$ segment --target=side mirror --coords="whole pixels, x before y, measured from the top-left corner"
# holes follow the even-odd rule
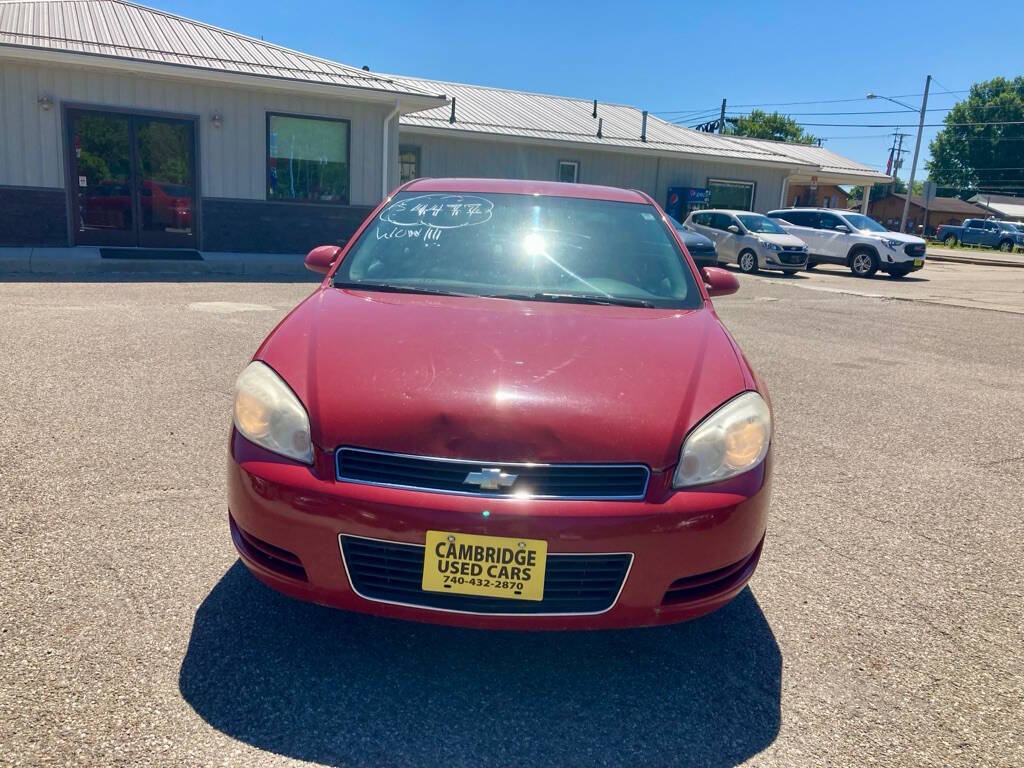
[[[839,224],[834,227],[835,231],[846,233],[850,233],[850,228],[843,224]]]
[[[342,249],[340,246],[332,245],[322,245],[314,248],[306,255],[304,262],[307,269],[323,274],[327,274]]]
[[[734,224],[727,227],[727,231],[728,231],[734,234],[739,234],[740,230],[738,226]]]
[[[703,267],[701,272],[709,297],[729,295],[735,293],[739,290],[739,282],[735,276],[729,271],[716,267]]]

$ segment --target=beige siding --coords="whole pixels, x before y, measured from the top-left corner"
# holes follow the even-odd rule
[[[62,104],[148,110],[198,117],[199,141],[200,191],[201,196],[265,200],[266,111],[276,111],[350,119],[351,123],[351,204],[368,206],[381,200],[382,140],[383,120],[392,107],[271,90],[246,89],[237,86],[195,85],[189,82],[97,69],[56,67],[0,57],[0,185],[39,187],[65,187]],[[38,107],[38,97],[48,93],[56,104],[47,112]],[[215,129],[209,118],[216,110],[223,115],[223,127]],[[392,183],[397,180],[397,168],[391,168]]]
[[[557,180],[559,160],[579,161],[579,182],[639,189],[648,193],[660,204],[665,204],[668,186],[705,187],[709,178],[755,182],[755,210],[766,211],[778,207],[783,182],[789,170],[739,164],[649,156],[635,153],[558,147],[470,137],[457,139],[402,129],[401,138],[402,145],[419,146],[421,151],[421,176],[450,177],[458,176],[547,180]]]

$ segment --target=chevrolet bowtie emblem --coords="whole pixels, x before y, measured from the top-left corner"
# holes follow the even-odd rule
[[[463,484],[470,484],[479,486],[483,490],[496,490],[503,487],[509,487],[513,485],[518,476],[514,474],[507,473],[499,468],[486,468],[479,471],[468,473]]]

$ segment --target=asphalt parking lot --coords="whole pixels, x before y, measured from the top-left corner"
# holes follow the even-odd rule
[[[0,430],[0,638],[0,763],[7,765],[281,765],[305,762],[341,766],[526,765],[777,766],[1018,766],[1024,763],[1024,342],[1024,270],[933,263],[908,280],[856,280],[837,268],[806,275],[741,277],[742,291],[715,306],[771,389],[776,413],[776,469],[773,506],[764,555],[750,587],[727,608],[692,623],[659,629],[573,634],[486,633],[373,619],[291,601],[258,584],[237,561],[227,532],[224,474],[233,380],[269,329],[312,288],[308,283],[122,282],[0,282],[3,426]]]

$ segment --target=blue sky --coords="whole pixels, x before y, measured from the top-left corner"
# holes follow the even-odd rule
[[[768,104],[807,123],[903,124],[903,132],[916,133],[917,115],[882,100],[863,100],[869,90],[919,107],[926,74],[935,76],[930,108],[948,108],[965,95],[940,92],[965,90],[976,81],[1024,74],[1024,1],[988,2],[980,6],[942,1],[816,3],[716,2],[496,2],[330,2],[315,0],[294,4],[261,0],[213,3],[196,0],[139,0],[168,11],[355,66],[368,65],[374,70],[631,104],[671,118],[686,109],[698,117],[715,113],[723,97],[732,105]],[[827,138],[825,146],[868,165],[884,168],[894,127],[808,126],[810,133]],[[939,130],[931,127],[924,134],[918,178],[922,178],[928,140]],[[897,110],[888,114],[807,115],[811,112],[863,112]],[[832,103],[774,106],[784,102],[851,100]],[[926,123],[940,123],[945,111],[929,111]],[[738,106],[729,113],[747,112],[751,107]],[[908,152],[903,178],[908,174],[911,156]],[[903,144],[913,150],[913,136]]]

